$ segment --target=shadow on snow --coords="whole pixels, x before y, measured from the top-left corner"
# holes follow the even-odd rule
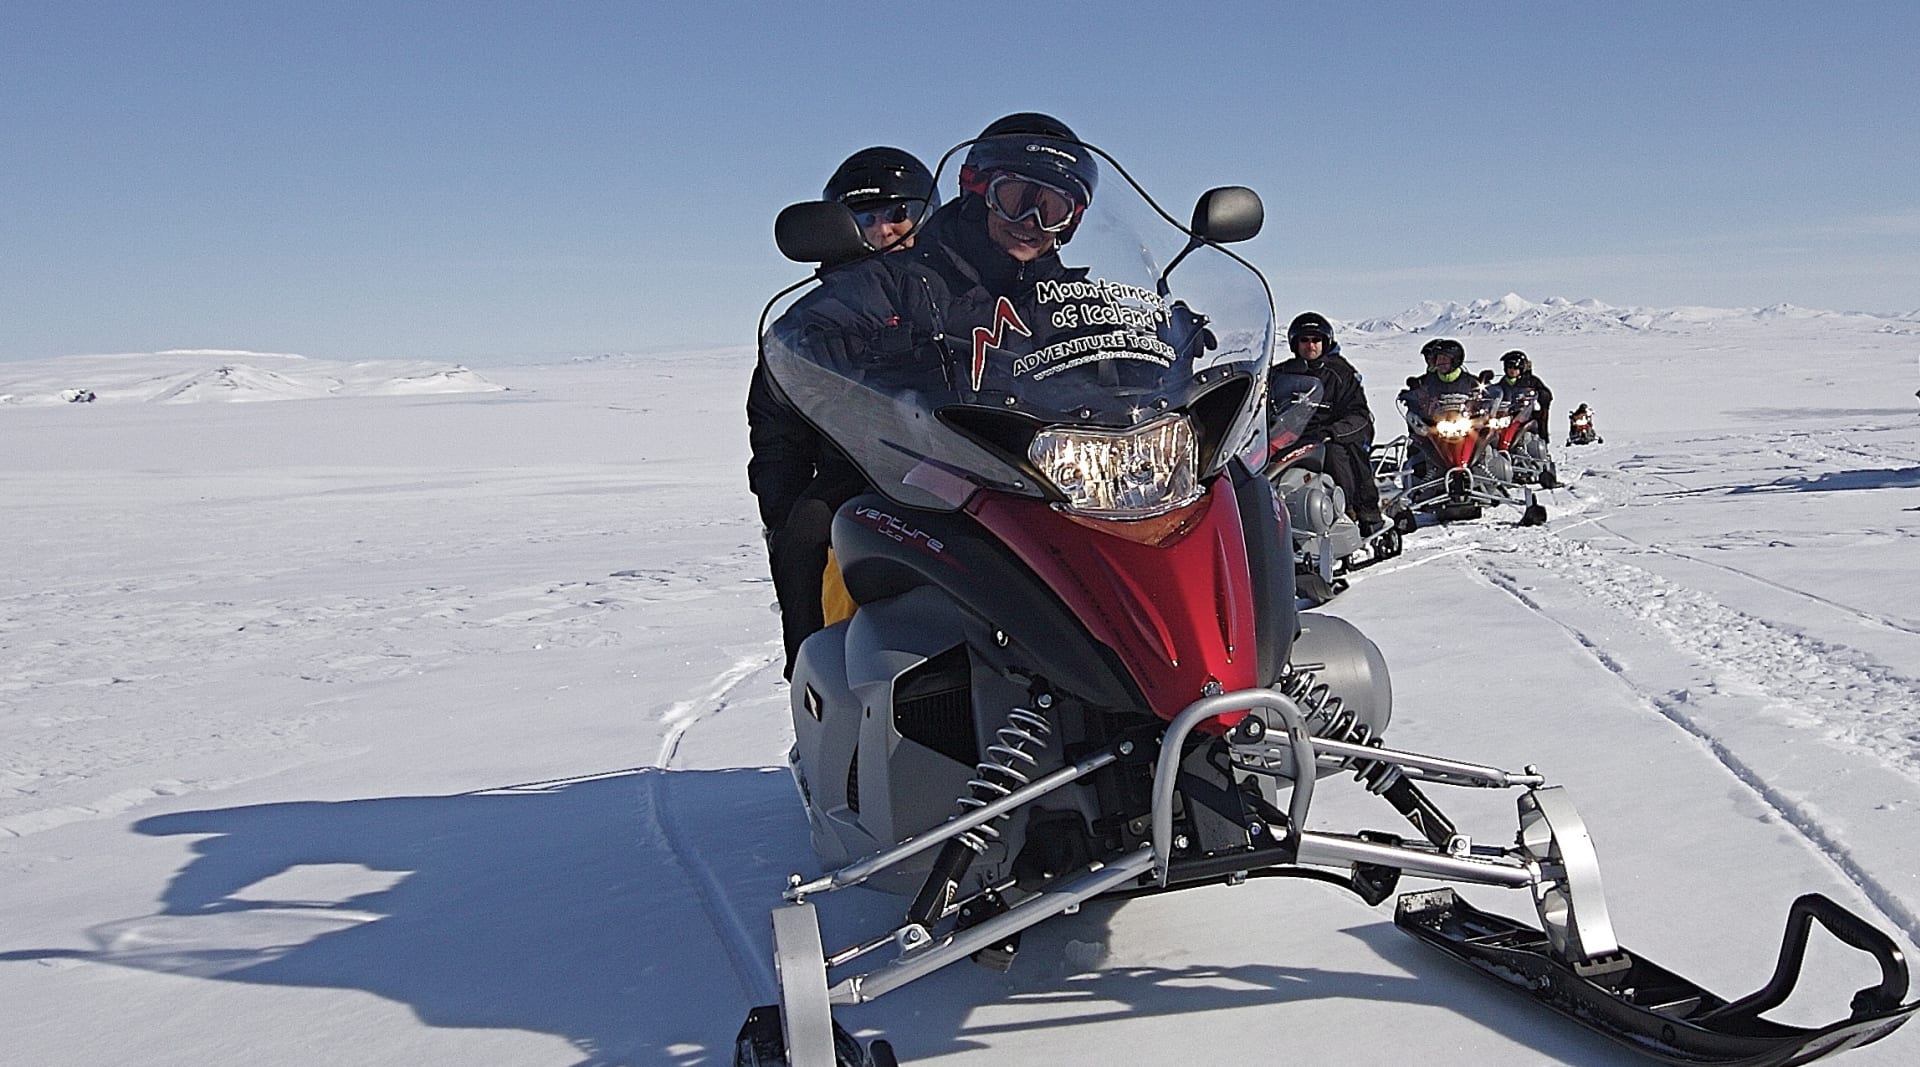
[[[733,1036],[750,1005],[772,999],[768,913],[790,871],[816,871],[790,778],[782,770],[662,771],[652,768],[457,795],[282,803],[172,813],[137,822],[142,834],[205,836],[162,893],[159,914],[95,926],[93,951],[25,950],[0,954],[11,961],[64,957],[213,980],[366,991],[409,1006],[431,1027],[514,1029],[560,1036],[579,1050],[582,1065],[665,1064],[694,1067],[731,1063]],[[1028,931],[1023,952],[1008,975],[959,964],[872,1004],[842,1010],[849,1028],[882,1030],[907,1059],[999,1044],[1015,1033],[1059,1028],[1040,1045],[1070,1059],[1072,1027],[1088,1023],[1315,1002],[1367,1000],[1369,1014],[1428,1004],[1477,1018],[1561,1063],[1614,1063],[1615,1048],[1502,993],[1394,931],[1388,919],[1344,931],[1401,973],[1390,976],[1284,966],[1140,966],[1075,972],[1073,942],[1103,944],[1119,902],[1099,902]],[[902,901],[857,889],[820,900],[828,950],[892,925]],[[390,876],[392,884],[336,899],[279,899],[270,879],[320,865],[350,865]],[[1271,931],[1277,957],[1292,936],[1331,937],[1335,932],[1244,913],[1219,935],[1237,942],[1249,924]],[[1289,1040],[1286,1015],[1266,1015],[1273,1048]],[[1369,1039],[1330,1025],[1342,1047]]]

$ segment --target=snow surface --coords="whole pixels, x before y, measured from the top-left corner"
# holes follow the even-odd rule
[[[0,366],[0,450],[9,560],[0,585],[0,1061],[25,1064],[724,1064],[746,1008],[773,998],[766,915],[789,871],[816,872],[783,756],[791,737],[759,529],[744,483],[743,394],[752,354],[735,352],[469,371],[432,365],[340,364],[232,352],[90,357]],[[1521,342],[1556,393],[1556,435],[1574,404],[1591,403],[1605,444],[1556,450],[1567,487],[1545,495],[1550,524],[1521,530],[1508,515],[1415,533],[1404,557],[1365,573],[1331,606],[1379,642],[1394,673],[1396,746],[1515,768],[1531,763],[1570,789],[1599,846],[1615,926],[1626,944],[1730,997],[1766,979],[1790,900],[1815,889],[1862,910],[1908,945],[1920,941],[1920,424],[1914,398],[1920,332],[1864,316],[1681,310],[1598,331],[1542,324]],[[919,1063],[1224,1062],[1613,1065],[1623,1053],[1468,973],[1395,931],[1389,911],[1318,884],[1270,880],[1087,908],[1031,931],[1010,974],[959,965],[841,1017]],[[1821,939],[1808,966],[1818,994],[1788,1003],[1788,1021],[1826,1021],[1875,978],[1864,958]],[[1346,339],[1384,428],[1421,338],[1378,331]],[[822,900],[830,948],[873,934],[901,902],[859,889]],[[1330,778],[1315,795],[1318,825],[1401,829],[1387,806]],[[1511,838],[1512,796],[1440,789],[1438,799],[1483,841]],[[1839,1061],[1863,1066],[1920,1060],[1920,1031],[1907,1030]],[[1516,342],[1466,336],[1472,367]],[[1519,915],[1527,902],[1482,888],[1468,898]]]

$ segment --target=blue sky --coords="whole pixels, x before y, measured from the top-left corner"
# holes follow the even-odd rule
[[[476,362],[748,343],[763,299],[803,273],[774,250],[770,223],[782,204],[812,196],[844,154],[872,143],[895,143],[929,159],[1009,110],[1049,110],[1122,160],[1177,214],[1209,185],[1251,184],[1268,202],[1268,228],[1247,254],[1271,276],[1282,316],[1310,306],[1343,319],[1393,314],[1422,299],[1591,297],[1615,304],[1815,307],[1909,312],[1920,306],[1920,3],[1110,3],[91,3],[84,0],[0,0],[0,359],[184,347],[245,348],[331,358],[429,358]]]

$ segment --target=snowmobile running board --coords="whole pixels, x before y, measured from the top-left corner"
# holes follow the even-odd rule
[[[1646,1056],[1672,1064],[1735,1067],[1789,1067],[1877,1041],[1902,1026],[1920,1005],[1920,999],[1901,1004],[1909,985],[1904,956],[1892,940],[1825,896],[1805,894],[1792,905],[1775,973],[1764,988],[1735,1002],[1727,1001],[1625,949],[1574,965],[1557,958],[1546,935],[1521,923],[1475,909],[1447,888],[1401,895],[1396,910],[1396,925],[1411,935],[1563,1015]],[[1843,943],[1870,954],[1881,967],[1881,982],[1855,993],[1847,1019],[1808,1029],[1767,1021],[1759,1016],[1786,1001],[1798,981],[1812,923],[1816,918]]]

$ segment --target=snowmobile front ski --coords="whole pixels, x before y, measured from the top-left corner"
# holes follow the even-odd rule
[[[1508,918],[1484,912],[1461,900],[1453,890],[1444,888],[1400,896],[1395,923],[1406,932],[1563,1015],[1646,1056],[1673,1064],[1724,1067],[1790,1067],[1876,1041],[1903,1025],[1920,1005],[1920,1000],[1901,1003],[1909,984],[1904,957],[1891,938],[1819,893],[1802,896],[1793,904],[1775,973],[1760,991],[1731,1003],[1623,948],[1584,962],[1569,963],[1556,952],[1545,934]],[[1811,927],[1816,919],[1839,940],[1872,956],[1881,968],[1881,982],[1855,993],[1846,1019],[1810,1029],[1773,1022],[1759,1016],[1786,1001],[1798,981]]]

